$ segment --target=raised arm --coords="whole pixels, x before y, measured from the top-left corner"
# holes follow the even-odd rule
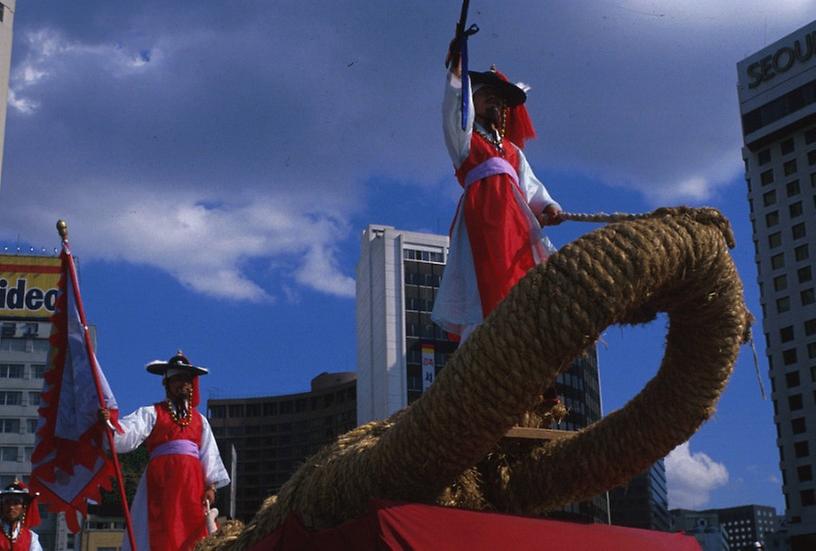
[[[461,72],[461,63],[457,55],[450,66],[447,76],[442,108],[443,116],[443,129],[447,150],[455,168],[459,167],[469,154],[470,144],[475,115],[473,109],[472,100],[468,102],[466,129],[462,129],[460,112],[462,87]]]

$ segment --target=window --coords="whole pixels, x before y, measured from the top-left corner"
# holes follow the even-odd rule
[[[786,380],[786,386],[789,388],[795,387],[800,385],[800,377],[798,372],[794,371],[786,374],[785,376]]]
[[[782,241],[781,236],[781,232],[776,232],[769,235],[768,238],[769,248],[775,248],[781,245]]]
[[[786,275],[780,275],[773,279],[774,290],[778,292],[787,289],[787,279]]]
[[[815,302],[816,302],[816,296],[813,288],[809,288],[804,290],[800,292],[800,301],[803,306],[806,306]]]
[[[793,138],[789,138],[780,144],[780,150],[782,155],[791,154],[794,150],[794,142]]]
[[[810,336],[816,334],[816,318],[807,320],[804,324],[805,335]]]
[[[796,261],[801,261],[805,260],[809,258],[809,254],[808,245],[804,244],[799,246],[794,249],[794,254]]]
[[[807,441],[798,442],[794,443],[794,449],[795,457],[800,458],[809,456],[809,447]]]
[[[757,156],[757,161],[759,166],[767,164],[771,159],[771,154],[769,149],[766,149],[759,152]]]
[[[816,492],[812,489],[807,489],[805,490],[801,490],[800,492],[801,506],[813,506],[816,502]]]
[[[28,419],[26,420],[27,428],[27,432],[32,434],[36,432],[39,420],[40,419],[34,418],[32,419]]]
[[[800,187],[799,180],[794,180],[787,183],[786,186],[786,195],[789,197],[799,194],[801,191]],[[816,151],[813,152],[816,153]]]
[[[44,377],[45,369],[46,365],[37,364],[33,364],[31,367],[32,378],[37,379],[41,379]]]
[[[29,405],[40,405],[40,401],[41,393],[39,392],[29,392],[28,395],[28,401]]]
[[[813,343],[808,343],[807,348],[808,352],[808,356],[811,360],[812,359],[816,358],[816,342],[811,342]]]
[[[791,218],[799,217],[803,212],[802,203],[803,202],[799,201],[789,205],[789,214]]]
[[[771,257],[771,263],[772,269],[778,269],[784,267],[785,263],[784,262],[784,253],[780,253]]]
[[[805,223],[798,223],[792,227],[792,236],[793,240],[796,240],[805,237],[806,233]]]
[[[794,330],[793,326],[788,326],[783,328],[779,332],[780,338],[780,342],[784,343],[793,340],[794,336]]]
[[[790,411],[795,411],[803,408],[803,401],[802,394],[796,394],[788,396],[788,403]]]
[[[811,465],[805,465],[797,468],[797,475],[800,482],[804,482],[812,480],[812,469]]]
[[[779,211],[774,211],[769,213],[765,217],[766,227],[771,228],[779,223]]]
[[[792,420],[791,422],[792,430],[793,434],[801,434],[806,432],[806,422],[804,417],[800,417]]]
[[[22,392],[16,391],[0,391],[0,405],[20,405],[22,402]]]
[[[791,159],[783,164],[783,171],[785,176],[788,176],[797,173],[797,166],[796,159]]]
[[[0,418],[0,433],[20,433],[20,420],[16,418]]]
[[[763,194],[763,205],[767,207],[776,203],[776,192],[774,189]]]
[[[233,404],[228,406],[228,411],[229,417],[233,418],[237,418],[244,417],[244,408],[243,404]]]
[[[0,364],[0,378],[8,378],[19,379],[23,378],[23,364]]]
[[[816,127],[809,129],[804,133],[805,142],[806,144],[810,144],[816,142]]]
[[[24,460],[30,463],[34,448],[32,447],[25,447],[24,450]]]
[[[0,327],[0,337],[5,338],[14,338],[16,331],[16,324],[12,322],[5,322]]]
[[[776,300],[776,307],[778,313],[782,313],[786,312],[790,310],[790,297],[782,297]]]
[[[797,352],[795,348],[791,348],[782,352],[783,361],[784,365],[794,365],[797,361]],[[798,373],[797,375],[797,381],[798,379]]]
[[[0,448],[0,461],[18,461],[18,447],[4,446]]]
[[[774,179],[773,169],[769,169],[761,173],[760,177],[761,183],[764,186],[773,183]]]
[[[214,405],[210,407],[210,418],[218,419],[226,417],[226,407],[222,405]]]
[[[806,266],[797,270],[797,275],[799,283],[804,283],[812,280],[812,271],[810,266]]]

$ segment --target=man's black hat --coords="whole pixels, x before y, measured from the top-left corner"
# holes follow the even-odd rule
[[[28,489],[24,485],[17,481],[15,481],[0,491],[0,500],[7,498],[20,498],[26,507],[33,499],[39,495],[38,493],[34,494],[30,493]]]
[[[526,94],[524,90],[518,86],[504,79],[494,70],[483,72],[468,71],[473,88],[476,90],[478,86],[489,86],[496,89],[503,98],[509,107],[513,107],[522,104],[526,101]]]
[[[179,350],[176,354],[166,361],[155,360],[147,364],[146,368],[149,373],[164,376],[167,378],[177,375],[186,374],[193,376],[206,375],[209,371],[205,368],[191,364],[185,355]]]

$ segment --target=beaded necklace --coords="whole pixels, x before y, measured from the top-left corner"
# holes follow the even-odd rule
[[[192,417],[191,413],[190,408],[184,408],[184,414],[180,416],[176,410],[172,401],[169,399],[166,401],[168,410],[170,414],[172,420],[178,425],[182,427],[186,427],[190,424]]]
[[[501,113],[501,127],[497,134],[490,133],[483,130],[478,126],[474,125],[474,130],[500,152],[504,152],[503,144],[503,140],[506,130],[507,108],[502,108]]]

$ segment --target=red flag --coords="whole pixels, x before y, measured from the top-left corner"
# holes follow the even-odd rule
[[[118,409],[114,397],[91,348],[87,326],[83,322],[82,306],[76,274],[70,253],[65,246],[61,255],[62,269],[55,312],[51,319],[50,349],[44,387],[35,447],[32,458],[31,490],[40,493],[40,500],[53,512],[64,512],[68,527],[73,533],[79,530],[77,514],[87,515],[87,500],[101,501],[100,489],[111,491],[112,479],[116,474],[114,465],[103,444],[106,437],[105,430],[98,420],[100,400],[110,409],[113,422],[118,418]]]

